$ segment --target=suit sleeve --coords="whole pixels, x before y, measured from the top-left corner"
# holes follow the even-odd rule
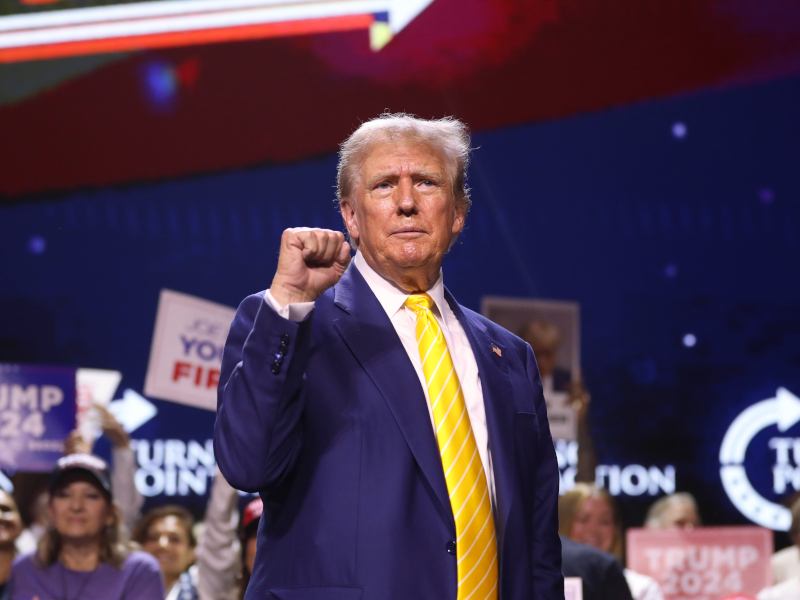
[[[252,492],[264,490],[279,484],[292,469],[302,443],[300,422],[303,406],[301,395],[303,375],[309,357],[311,318],[298,322],[282,318],[266,304],[262,292],[248,297],[242,302],[233,320],[223,354],[214,437],[214,447],[219,468],[228,482],[235,488]]]
[[[558,535],[558,517],[559,473],[553,444],[539,375],[531,348],[526,344],[526,369],[534,394],[534,408],[537,420],[538,428],[534,482],[533,538],[532,543],[534,585],[535,597],[545,599],[563,599],[564,595],[561,565],[561,544]]]

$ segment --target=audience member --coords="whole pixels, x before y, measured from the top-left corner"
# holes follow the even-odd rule
[[[135,458],[131,446],[129,436],[122,425],[105,406],[95,403],[91,409],[98,414],[102,434],[111,443],[112,451],[112,457],[111,483],[117,508],[120,512],[121,521],[126,535],[132,531],[139,518],[144,499],[136,488],[134,477],[136,466]],[[94,441],[86,440],[77,428],[70,433],[65,443],[65,454],[82,453],[90,454]]]
[[[651,529],[690,529],[702,525],[696,500],[689,492],[680,492],[665,496],[653,503],[647,513],[644,526]]]
[[[579,543],[587,544],[612,555],[621,562],[623,558],[623,540],[621,523],[613,498],[604,490],[595,486],[582,483],[577,483],[574,488],[561,496],[559,500],[559,533]],[[663,593],[658,583],[653,578],[625,568],[624,575],[634,600],[663,600]]]
[[[110,480],[105,462],[91,455],[76,454],[66,456],[59,460],[51,478],[48,506],[50,524],[39,542],[36,553],[21,557],[15,561],[9,586],[9,599],[14,600],[30,600],[34,598],[101,598],[112,600],[135,598],[142,600],[162,600],[163,586],[156,561],[145,553],[132,550],[121,538],[119,514],[113,502]]]
[[[167,600],[192,600],[197,598],[197,569],[194,565],[196,541],[193,530],[194,518],[186,508],[176,505],[166,505],[154,509],[145,514],[134,530],[133,539],[140,544],[143,549],[157,559],[164,579]]]
[[[141,520],[134,531],[134,538],[143,548],[158,559],[165,580],[166,600],[185,600],[204,599],[223,600],[237,598],[236,578],[240,571],[240,548],[237,533],[238,514],[236,509],[237,495],[217,470],[204,518],[202,532],[197,539],[194,534],[194,518],[185,508],[177,505],[167,505],[149,511]]]
[[[22,530],[22,522],[17,505],[11,494],[4,490],[0,490],[0,600],[7,599],[6,588],[11,575],[11,569],[16,553],[16,541]]]
[[[620,565],[614,557],[593,547],[575,542],[561,535],[562,559],[562,571],[565,577],[579,577],[582,582],[583,600],[632,600],[631,593]]]
[[[792,519],[788,535],[794,544],[777,552],[773,556],[771,561],[773,580],[773,585],[761,591],[757,596],[758,600],[797,600],[800,596],[800,497],[792,503],[790,508]]]
[[[239,518],[238,505],[239,496],[237,491],[231,487],[217,468],[203,521],[203,530],[199,537],[196,557],[199,574],[198,588],[201,600],[209,599],[218,600],[235,600],[239,598],[237,582],[241,573],[242,553],[238,531]]]
[[[777,584],[792,578],[800,576],[800,497],[791,504],[790,510],[792,518],[790,528],[788,533],[793,545],[776,552],[773,556],[771,562],[773,577],[773,583]]]
[[[798,600],[800,597],[800,576],[795,576],[760,591],[756,596],[757,600]]]

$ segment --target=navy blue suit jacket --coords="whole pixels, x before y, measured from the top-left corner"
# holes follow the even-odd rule
[[[304,600],[455,600],[456,592],[455,528],[437,445],[420,381],[389,319],[361,275],[352,265],[339,282],[317,299],[312,315],[300,324],[281,318],[265,303],[262,292],[244,299],[234,318],[224,352],[215,433],[216,458],[224,476],[235,488],[260,492],[266,507],[258,535],[256,562],[246,597]],[[530,347],[512,334],[479,315],[458,305],[448,293],[448,301],[470,340],[481,377],[495,485],[501,599],[508,600],[563,600],[560,545],[557,533],[558,472],[538,374]]]

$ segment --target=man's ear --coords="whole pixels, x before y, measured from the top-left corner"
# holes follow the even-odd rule
[[[459,201],[456,201],[455,208],[455,215],[452,230],[452,234],[454,239],[462,232],[465,224],[467,211],[465,204]]]
[[[359,233],[358,223],[355,208],[349,199],[342,199],[340,202],[340,212],[342,216],[344,224],[347,230],[349,236],[354,245],[358,245]]]

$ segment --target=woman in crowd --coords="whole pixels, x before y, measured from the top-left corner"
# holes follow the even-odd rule
[[[689,492],[679,492],[665,496],[654,502],[648,510],[645,520],[645,527],[651,529],[692,529],[701,525],[700,513],[695,499]]]
[[[194,600],[198,599],[231,600],[238,598],[236,580],[240,570],[240,549],[237,534],[238,513],[237,508],[238,495],[217,470],[204,517],[202,531],[196,539],[194,532],[194,518],[185,508],[175,505],[164,506],[149,511],[137,525],[134,531],[134,538],[148,552],[158,559],[166,584],[166,600]]]
[[[14,498],[6,490],[0,490],[0,600],[6,600],[7,585],[11,575],[12,564],[16,554],[16,541],[23,528],[20,514]]]
[[[604,490],[593,485],[579,483],[559,498],[559,533],[577,542],[589,545],[615,556],[618,560],[622,561],[623,551],[622,529],[613,498]],[[625,569],[625,576],[634,600],[663,600],[663,594],[657,582],[648,576]]]
[[[14,563],[9,588],[10,600],[52,599],[77,600],[103,599],[108,600],[159,600],[163,598],[163,586],[156,561],[146,553],[133,551],[121,539],[119,531],[119,517],[112,498],[110,481],[105,463],[94,455],[74,454],[60,459],[51,479],[48,505],[50,525],[40,540],[35,554],[23,556]]]

